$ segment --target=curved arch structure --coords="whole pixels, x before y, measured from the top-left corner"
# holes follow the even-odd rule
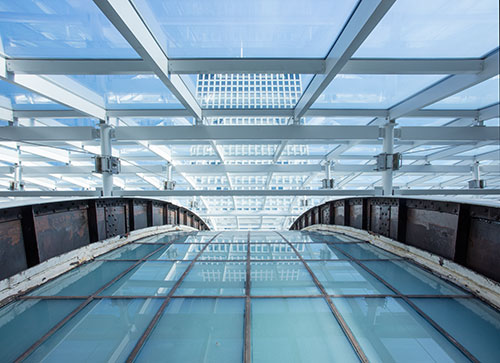
[[[205,222],[194,213],[182,207],[160,200],[137,198],[93,198],[89,199],[72,200],[26,205],[22,205],[0,209],[0,280],[7,278],[51,258],[95,242],[126,234],[132,231],[148,227],[166,225],[185,225],[200,230],[210,230]]]
[[[455,262],[498,282],[500,282],[500,208],[492,206],[433,200],[376,197],[372,198],[348,198],[328,202],[310,209],[301,215],[289,229],[298,230],[316,224],[325,224],[347,226],[372,232],[421,249]]]

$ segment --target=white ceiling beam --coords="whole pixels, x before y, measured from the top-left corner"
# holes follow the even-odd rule
[[[294,119],[299,120],[313,104],[330,83],[346,64],[354,53],[367,37],[383,17],[393,4],[395,0],[361,0],[328,54],[326,58],[326,65],[325,74],[318,74],[314,76],[309,85],[303,93],[296,106],[294,112]]]
[[[171,197],[188,197],[199,196],[206,197],[251,196],[321,196],[325,197],[338,196],[373,196],[377,195],[377,191],[372,189],[359,190],[355,189],[350,190],[346,189],[342,190],[334,189],[308,189],[304,190],[298,189],[293,190],[122,190],[112,191],[115,196]],[[484,188],[486,189],[403,189],[395,190],[395,194],[400,195],[486,195],[500,195],[500,189]],[[101,192],[95,191],[0,191],[0,197],[38,197],[42,196],[59,197],[71,197],[75,196],[86,197],[92,197],[99,196]]]
[[[259,58],[255,59],[247,58],[212,59],[200,59],[169,59],[168,70],[171,74],[240,74],[244,73],[259,74],[285,73],[298,74],[324,74],[326,67],[326,61],[321,58],[307,58],[303,59],[291,58]],[[73,75],[121,75],[154,74],[150,66],[143,59],[6,59],[7,71],[22,74]],[[344,74],[471,74],[482,72],[484,59],[415,59],[351,58],[339,73]]]
[[[391,119],[396,119],[407,115],[412,112],[430,105],[477,84],[489,79],[499,73],[499,51],[498,49],[485,59],[483,69],[480,73],[474,74],[469,74],[453,75],[431,86],[391,108],[389,113]]]
[[[137,126],[115,127],[113,139],[119,141],[187,141],[191,142],[202,141],[228,141],[235,142],[239,140],[251,141],[270,140],[323,141],[327,142],[361,140],[379,140],[380,136],[379,126],[306,126],[300,125],[278,126],[212,126],[199,125],[195,126]],[[402,127],[395,130],[396,139],[403,141],[497,141],[500,127]],[[12,141],[88,141],[96,139],[98,135],[94,127],[17,127],[8,126],[0,128],[3,137]]]
[[[51,79],[45,76],[26,74],[17,74],[9,72],[1,66],[6,62],[4,58],[0,57],[0,79],[4,80],[15,85],[36,93],[55,102],[66,106],[88,116],[103,120],[106,118],[106,112],[101,103],[83,97],[74,91],[59,85],[57,80]],[[81,89],[85,89],[82,85]],[[70,82],[69,78],[67,81]]]
[[[500,117],[500,103],[497,103],[479,110],[479,114],[478,119],[482,121]]]
[[[144,61],[189,112],[194,117],[200,120],[202,119],[202,113],[201,108],[196,99],[185,84],[180,76],[169,72],[168,67],[169,60],[166,54],[130,1],[116,0],[94,0],[94,2],[120,33],[141,57]]]
[[[289,118],[293,116],[293,110],[287,109],[202,109],[203,117],[278,117]],[[136,118],[147,117],[167,118],[172,117],[191,117],[191,113],[185,109],[121,109],[119,110],[106,110],[106,117],[138,117]],[[379,117],[383,120],[389,116],[389,110],[383,109],[309,109],[304,116],[309,117]],[[20,118],[75,118],[86,117],[87,115],[79,111],[73,110],[35,110],[13,110],[13,116]],[[479,110],[419,110],[409,113],[406,117],[427,118],[470,118],[474,119],[479,117]]]

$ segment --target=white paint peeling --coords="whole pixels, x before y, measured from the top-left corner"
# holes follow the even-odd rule
[[[189,232],[198,230],[188,226],[163,225],[151,227],[133,231],[126,235],[122,236],[116,236],[112,238],[90,244],[80,248],[52,258],[10,277],[0,281],[0,307],[10,300],[14,297],[26,291],[42,284],[80,265],[112,250],[140,239],[161,233],[180,231],[185,231]]]

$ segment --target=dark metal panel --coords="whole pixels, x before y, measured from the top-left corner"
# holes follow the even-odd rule
[[[106,234],[106,238],[111,238],[115,236],[125,234],[126,232],[126,224],[127,226],[126,219],[127,217],[125,211],[125,206],[107,206],[105,209]]]
[[[153,202],[152,207],[152,225],[155,226],[159,226],[164,224],[164,209],[162,205]]]
[[[466,266],[496,281],[500,281],[500,221],[490,220],[485,219],[473,218],[471,223],[468,241],[467,255],[465,263]]]
[[[8,277],[28,268],[26,257],[21,223],[21,219],[17,218],[13,220],[1,221],[0,224],[0,280]]]
[[[88,216],[85,208],[52,214],[46,214],[35,216],[35,227],[37,235],[40,262],[44,261],[50,258],[81,247],[90,243],[88,223]]]
[[[133,209],[134,219],[134,227],[136,230],[139,229],[146,228],[148,225],[147,208],[147,204],[140,201],[136,201],[135,200]]]
[[[342,200],[340,201],[335,201],[334,204],[334,220],[335,224],[340,225],[344,225],[345,219],[345,214],[344,201]]]
[[[98,240],[101,240],[106,239],[106,231],[105,212],[105,207],[97,207],[96,214],[97,212],[98,230]]]
[[[357,203],[350,206],[350,226],[354,227],[355,228],[362,229],[363,227],[363,206],[362,202],[358,204]]]
[[[407,213],[407,222],[406,243],[408,244],[439,255],[449,259],[453,259],[455,253],[456,229],[458,220],[458,216],[454,214],[444,213],[437,211],[421,209],[408,208]]]

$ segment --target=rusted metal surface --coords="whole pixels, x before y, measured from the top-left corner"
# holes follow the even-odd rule
[[[97,198],[95,199],[75,200],[29,205],[0,209],[0,280],[11,276],[50,258],[92,243],[153,225],[178,224],[178,210],[182,211],[183,218],[181,224],[186,224],[201,230],[208,230],[207,225],[195,214],[181,207],[176,206],[168,202],[138,198]],[[148,204],[150,208],[148,218]]]
[[[316,223],[344,225],[373,232],[438,255],[453,261],[494,280],[500,282],[500,208],[444,201],[403,198],[366,197],[368,198],[350,198],[328,202],[304,212],[293,224],[290,229],[299,230],[315,223],[311,215],[316,208],[322,211],[328,210],[332,219],[321,218],[321,221]]]

